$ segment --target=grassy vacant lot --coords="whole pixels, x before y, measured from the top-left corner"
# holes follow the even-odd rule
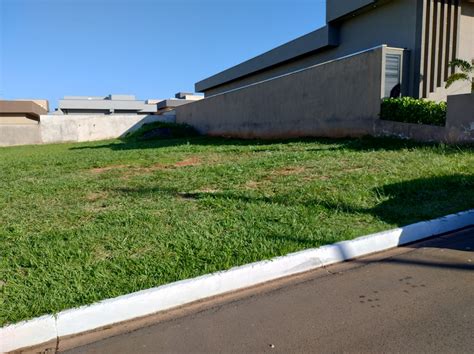
[[[474,208],[474,149],[424,145],[392,140],[306,140],[279,142],[240,141],[198,137],[144,142],[124,142],[120,141],[7,148],[0,149],[0,321],[2,325],[191,277],[338,241],[467,209]]]

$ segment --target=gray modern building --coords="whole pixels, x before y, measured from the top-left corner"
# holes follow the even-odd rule
[[[197,92],[203,92],[207,97],[226,92],[341,58],[382,45],[395,49],[386,51],[383,61],[385,75],[384,80],[383,96],[396,96],[400,94],[436,100],[445,100],[448,94],[469,92],[469,87],[454,86],[448,90],[445,89],[445,81],[452,71],[447,64],[456,57],[471,61],[474,57],[474,0],[327,0],[326,26],[199,82],[195,86]]]
[[[158,114],[163,114],[169,112],[173,112],[175,108],[180,106],[200,100],[204,98],[202,95],[196,95],[193,93],[181,92],[175,93],[175,98],[166,99],[159,102],[157,102]]]
[[[132,114],[147,115],[157,113],[157,107],[156,103],[150,103],[147,101],[136,100],[135,96],[131,95],[112,95],[114,94],[106,96],[66,96],[63,100],[59,100],[59,104],[57,114],[123,114]]]

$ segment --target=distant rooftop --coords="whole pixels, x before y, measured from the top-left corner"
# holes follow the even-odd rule
[[[134,95],[116,94],[110,94],[106,96],[65,96],[63,100],[59,100],[58,110],[58,114],[153,114],[157,112],[157,108],[156,104],[149,104],[148,101],[141,100],[137,100]]]
[[[110,95],[104,96],[66,96],[65,95],[64,100],[111,100],[130,101],[135,101],[136,97],[133,95],[112,94],[111,94]]]

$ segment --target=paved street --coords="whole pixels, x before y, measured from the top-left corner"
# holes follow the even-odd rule
[[[265,352],[280,353],[309,352],[401,352],[421,353],[446,352],[473,353],[474,344],[474,228],[370,257],[319,270],[249,292],[245,296],[224,302],[211,303],[206,308],[195,311],[184,312],[177,318],[164,320],[149,327],[127,334],[114,337],[75,349],[71,353],[158,353],[222,352],[245,353]]]

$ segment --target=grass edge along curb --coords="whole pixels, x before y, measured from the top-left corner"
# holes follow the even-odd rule
[[[245,288],[280,278],[300,273],[374,253],[386,250],[448,232],[474,225],[474,208],[467,211],[413,224],[406,226],[361,237],[348,241],[344,241],[314,249],[310,249],[275,258],[270,260],[253,263],[223,271],[181,281],[99,302],[91,305],[63,311],[56,315],[48,315],[0,328],[0,353],[36,346],[71,335],[76,335],[149,315],[214,296]]]

